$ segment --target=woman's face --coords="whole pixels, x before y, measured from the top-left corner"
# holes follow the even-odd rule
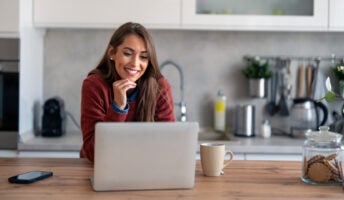
[[[110,47],[110,52],[115,52],[110,55],[110,59],[114,60],[115,65],[115,69],[119,76],[123,79],[127,79],[133,82],[135,82],[143,75],[147,68],[149,61],[147,49],[143,39],[135,34],[131,34],[126,37],[121,45],[118,46],[116,52],[112,51],[114,47]]]

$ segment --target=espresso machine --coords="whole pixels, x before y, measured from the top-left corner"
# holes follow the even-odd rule
[[[65,132],[66,122],[65,124],[66,118],[66,116],[64,106],[64,102],[61,98],[57,97],[47,99],[43,106],[42,127],[42,133],[41,133],[43,137],[55,137],[62,136]]]

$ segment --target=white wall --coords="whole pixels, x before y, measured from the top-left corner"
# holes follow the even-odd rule
[[[20,108],[19,121],[19,135],[29,131],[33,131],[34,111],[34,107],[35,103],[41,104],[43,97],[43,39],[44,31],[32,28],[32,0],[20,0],[20,43],[20,100],[19,104]]]

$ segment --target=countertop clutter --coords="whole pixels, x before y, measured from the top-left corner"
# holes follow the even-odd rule
[[[224,168],[224,175],[216,177],[208,177],[204,176],[201,168],[200,161],[196,161],[195,180],[195,185],[193,189],[175,190],[157,190],[94,192],[89,179],[93,172],[93,165],[85,159],[70,158],[0,158],[0,195],[1,199],[55,199],[72,200],[85,199],[190,199],[243,199],[247,200],[254,199],[262,199],[266,200],[273,199],[310,199],[315,200],[320,199],[335,200],[342,199],[344,195],[342,186],[318,186],[307,184],[301,181],[300,177],[301,171],[301,162],[285,161],[281,162],[271,161],[242,161],[234,160],[228,166]],[[51,177],[32,184],[12,184],[7,181],[8,177],[31,170],[42,170],[51,171],[55,174]]]

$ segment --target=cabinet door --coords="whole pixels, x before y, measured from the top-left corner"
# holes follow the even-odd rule
[[[240,30],[326,30],[328,21],[328,0],[263,0],[182,0],[182,24],[184,28],[217,29]]]
[[[329,3],[329,29],[332,30],[344,30],[344,1],[342,0],[330,0]]]
[[[302,155],[300,154],[246,154],[246,160],[265,160],[282,161],[301,161],[302,159]]]
[[[234,155],[233,160],[245,160],[245,155],[242,153],[235,153],[234,151]],[[200,160],[200,154],[199,151],[196,155],[196,160]],[[229,160],[229,156],[228,153],[225,157],[225,160]]]
[[[18,156],[19,157],[32,157],[49,158],[79,158],[80,156],[78,150],[77,152],[69,151],[19,151]]]
[[[19,0],[0,0],[0,37],[18,37],[19,33]]]
[[[15,150],[0,150],[0,157],[17,157],[17,151]]]
[[[112,28],[122,24],[128,21],[139,22],[149,28],[174,28],[180,26],[180,1],[170,0],[139,0],[96,0],[34,0],[33,17],[35,26],[40,27],[75,27],[98,28]]]

